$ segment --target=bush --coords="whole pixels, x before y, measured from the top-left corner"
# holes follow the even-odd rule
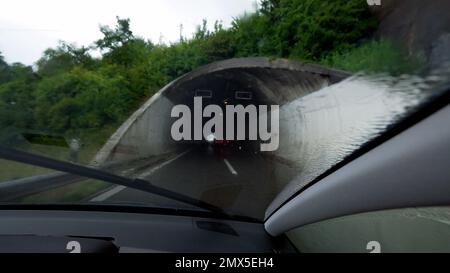
[[[131,109],[133,104],[132,95],[126,87],[124,79],[118,75],[114,77],[107,77],[97,72],[90,71],[80,68],[76,68],[72,71],[44,79],[40,82],[35,91],[37,102],[35,119],[39,122],[38,127],[59,133],[63,133],[69,129],[80,128],[100,128],[108,124],[115,123],[124,119]]]
[[[358,47],[342,52],[337,51],[324,58],[321,63],[328,66],[353,72],[382,73],[388,73],[392,75],[409,74],[419,72],[424,66],[424,61],[422,58],[415,56],[409,56],[403,48],[387,40],[378,41],[374,40],[365,43]]]
[[[290,57],[313,60],[318,60],[333,51],[338,50],[343,50],[347,48],[372,32],[377,25],[377,21],[370,13],[366,2],[359,0],[332,0],[328,1],[316,0],[281,0],[273,10],[275,22],[271,22],[275,30],[277,53],[283,57]]]

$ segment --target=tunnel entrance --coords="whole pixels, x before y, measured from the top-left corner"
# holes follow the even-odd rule
[[[281,59],[271,60],[264,58],[244,58],[224,61],[207,65],[185,75],[167,85],[149,100],[126,121],[110,139],[96,157],[95,161],[96,165],[119,164],[133,164],[132,162],[149,162],[161,157],[167,159],[162,167],[148,166],[140,169],[135,176],[167,189],[182,193],[217,206],[232,214],[244,215],[257,219],[263,219],[265,209],[280,190],[297,172],[296,167],[282,160],[275,163],[271,158],[273,151],[264,153],[261,149],[262,140],[250,138],[252,118],[259,122],[260,111],[254,116],[247,114],[244,128],[238,128],[236,121],[232,126],[234,138],[229,137],[225,134],[221,137],[203,133],[203,129],[211,118],[202,116],[200,121],[195,121],[195,114],[189,117],[191,124],[200,124],[200,132],[193,129],[184,138],[176,139],[172,137],[172,127],[179,119],[181,115],[172,115],[175,106],[184,105],[191,113],[195,113],[195,98],[201,98],[203,108],[215,105],[225,114],[228,106],[255,107],[275,105],[280,108],[292,101],[344,79],[350,75],[343,72]],[[125,192],[115,196],[115,200],[137,198]],[[223,119],[224,132],[231,128],[229,120]],[[270,117],[274,114],[269,110],[266,119],[270,130]],[[240,129],[245,131],[245,139],[237,136]]]
[[[171,129],[171,136],[174,141],[188,143],[191,141],[198,141],[216,144],[220,143],[223,144],[237,141],[246,142],[254,142],[258,141],[260,144],[260,151],[274,151],[278,148],[279,140],[279,105],[262,105],[252,104],[250,99],[246,100],[248,105],[238,104],[233,105],[225,99],[219,104],[215,104],[208,101],[204,101],[202,97],[195,96],[193,106],[189,106],[185,104],[176,105],[172,108],[171,117],[178,119],[173,122]],[[249,96],[253,93],[246,92]]]

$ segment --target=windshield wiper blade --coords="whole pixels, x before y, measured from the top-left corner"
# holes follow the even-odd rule
[[[54,159],[2,146],[0,146],[0,158],[28,164],[73,174],[88,178],[105,181],[113,184],[120,185],[150,193],[188,204],[219,214],[228,218],[232,218],[232,216],[228,215],[220,208],[210,204],[179,193],[175,192],[153,185],[148,181],[137,179],[132,179],[113,174],[100,170]]]

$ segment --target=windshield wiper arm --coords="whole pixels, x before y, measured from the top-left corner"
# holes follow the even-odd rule
[[[0,146],[0,158],[33,165],[56,170],[77,175],[88,178],[105,181],[113,184],[120,185],[150,193],[188,204],[216,213],[226,217],[231,218],[231,216],[227,214],[220,208],[200,200],[197,200],[188,196],[175,192],[153,185],[148,181],[137,179],[132,179],[113,174],[100,170],[89,167],[82,166],[34,154],[2,146]]]

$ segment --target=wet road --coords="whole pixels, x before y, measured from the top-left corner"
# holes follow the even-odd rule
[[[158,186],[219,206],[229,213],[262,219],[265,210],[278,191],[277,186],[280,179],[274,172],[273,163],[259,154],[249,151],[227,151],[223,153],[219,153],[210,147],[195,147],[177,155],[168,160],[151,167],[141,172],[139,177],[149,181]],[[97,202],[128,203],[132,202],[150,204],[157,204],[163,206],[187,206],[154,195],[120,186],[112,188],[91,200]]]

